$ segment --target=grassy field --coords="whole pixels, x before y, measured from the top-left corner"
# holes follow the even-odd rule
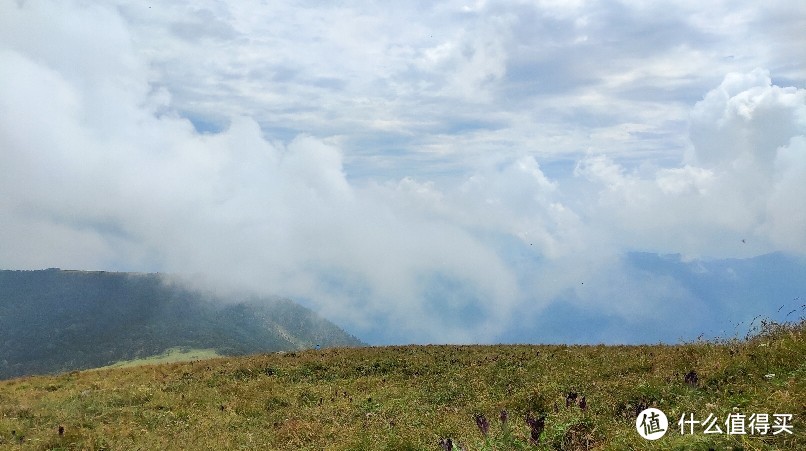
[[[116,368],[123,368],[147,365],[151,365],[209,359],[223,356],[213,349],[171,348],[159,355],[146,358],[131,360],[121,361],[105,367],[99,368],[97,370]]]
[[[796,325],[766,325],[760,334],[748,340],[663,346],[415,346],[324,350],[146,365],[69,373],[51,377],[30,377],[0,382],[0,449],[124,449],[433,450],[454,449],[682,449],[806,449],[806,346],[803,323]],[[668,433],[653,443],[639,437],[635,427],[638,411],[655,406],[669,417]],[[727,415],[769,414],[770,431],[762,435],[747,424],[746,434],[727,435]],[[723,434],[705,434],[699,424],[692,434],[681,434],[677,421],[685,414],[701,421],[714,414]],[[791,431],[773,435],[774,414],[792,414]]]

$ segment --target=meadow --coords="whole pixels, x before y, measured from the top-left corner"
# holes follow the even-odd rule
[[[158,355],[150,357],[116,362],[116,363],[96,369],[101,370],[115,368],[121,368],[134,367],[146,365],[155,365],[167,363],[204,360],[223,356],[214,349],[199,349],[179,347],[173,347]]]
[[[219,357],[29,377],[0,381],[0,449],[102,450],[206,449],[349,450],[477,450],[688,449],[806,450],[806,346],[803,323],[783,325],[765,322],[755,336],[740,340],[645,346],[494,345],[338,348],[238,357]],[[647,407],[659,408],[670,418],[667,434],[651,443],[636,433],[636,417]],[[705,434],[705,424],[678,426],[679,418],[706,420],[711,413],[723,433]],[[737,423],[731,424],[728,415],[742,419],[743,435]],[[768,414],[768,428],[765,433],[760,414]],[[787,427],[772,427],[782,419]],[[774,414],[793,415],[784,420]],[[751,414],[758,421],[749,425]]]

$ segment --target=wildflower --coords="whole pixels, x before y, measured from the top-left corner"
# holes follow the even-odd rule
[[[576,399],[578,395],[576,392],[569,392],[567,396],[566,397],[566,407],[570,407],[571,405],[576,403]]]
[[[474,416],[476,424],[479,429],[485,438],[488,436],[489,428],[489,422],[483,414],[475,414]]]
[[[545,425],[545,415],[544,415],[537,419],[533,418],[531,414],[527,414],[526,422],[529,426],[531,430],[530,435],[530,439],[533,444],[537,445],[540,437],[544,429]]]
[[[581,410],[585,411],[587,406],[586,397],[584,396],[580,399],[579,404],[579,406]]]
[[[452,451],[453,449],[453,443],[451,439],[449,438],[442,438],[440,441],[440,446],[446,451]]]
[[[684,380],[687,384],[693,387],[697,386],[698,382],[698,377],[697,373],[693,370],[691,371],[685,375]]]
[[[502,410],[499,417],[502,424],[506,424],[508,417],[508,413],[506,410]]]
[[[65,430],[63,426],[60,425],[58,428],[58,434],[60,437],[64,435]]]

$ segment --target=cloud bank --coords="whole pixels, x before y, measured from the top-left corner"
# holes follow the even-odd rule
[[[667,276],[647,273],[623,255],[630,252],[680,253],[684,259],[750,257],[774,251],[806,254],[806,89],[774,82],[768,69],[726,70],[730,64],[705,62],[696,45],[715,52],[741,22],[749,34],[763,15],[752,9],[699,25],[690,6],[659,16],[636,8],[547,4],[540,7],[477,5],[371,7],[364,13],[337,7],[245,10],[214,2],[198,7],[177,2],[148,9],[136,3],[4,3],[0,7],[0,194],[0,266],[7,268],[59,267],[201,274],[213,283],[301,300],[373,343],[545,339],[545,335],[512,335],[526,321],[557,315],[604,318],[613,325],[590,340],[637,340],[618,331],[617,324],[661,323],[684,309],[710,314],[690,288]],[[782,45],[778,59],[757,61],[752,51],[736,56],[749,63],[782,61],[798,49]],[[647,34],[658,52],[645,47],[624,48],[633,36]],[[802,68],[777,65],[784,81],[804,75]],[[616,58],[606,68],[585,56],[601,53]],[[298,25],[303,32],[290,48],[286,44]],[[410,26],[394,17],[421,17]],[[693,32],[670,34],[676,26]]]

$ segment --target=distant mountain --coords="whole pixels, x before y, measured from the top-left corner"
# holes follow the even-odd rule
[[[31,271],[0,270],[0,379],[30,374],[52,373],[103,366],[119,361],[156,355],[174,347],[214,349],[224,355],[234,355],[302,349],[315,347],[360,346],[362,342],[311,311],[289,300],[251,297],[224,299],[214,294],[193,290],[182,284],[172,282],[160,275],[50,269]]]
[[[781,322],[801,322],[806,312],[806,256],[777,252],[746,258],[706,258],[690,259],[678,254],[662,254],[633,252],[624,255],[609,269],[592,280],[580,281],[576,289],[560,293],[543,309],[519,312],[519,322],[498,338],[503,342],[558,343],[569,344],[592,343],[623,344],[673,343],[704,338],[741,338],[758,328],[762,320]]]

